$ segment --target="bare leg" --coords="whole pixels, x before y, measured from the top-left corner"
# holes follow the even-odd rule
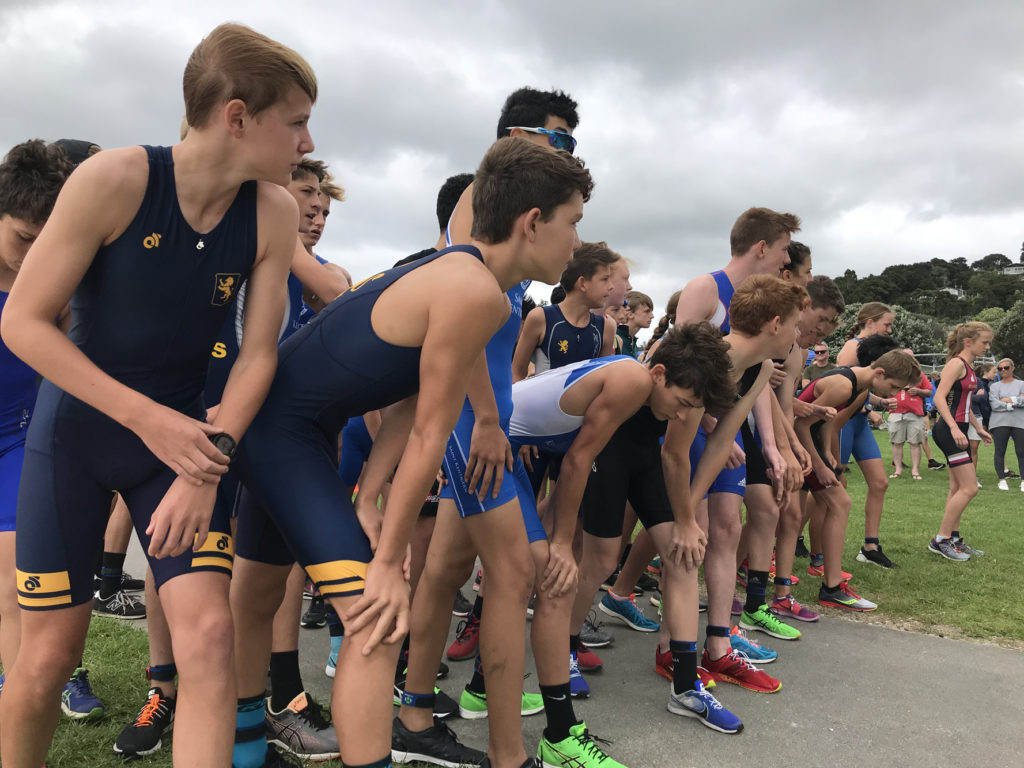
[[[920,466],[922,454],[922,445],[911,443],[910,446],[910,451],[912,467],[912,476],[920,476]]]
[[[949,538],[953,530],[959,530],[962,515],[964,510],[978,492],[976,477],[973,463],[968,463],[949,468],[950,487],[944,514],[938,535],[944,538]]]
[[[801,502],[805,492],[798,492],[790,496],[787,506],[780,511],[779,523],[777,528],[776,547],[776,578],[792,578],[796,542],[803,525],[803,514],[801,510]],[[791,586],[776,584],[774,590],[775,597],[783,597],[791,593]]]
[[[646,529],[641,529],[631,547],[630,552],[625,561],[616,580],[616,594],[627,595],[631,593],[653,557],[657,554],[657,548],[653,539]]]
[[[161,587],[159,592],[170,629],[179,679],[173,751],[175,766],[222,768],[230,764],[234,739],[236,689],[233,646],[233,627],[228,599],[230,580],[226,574],[210,572],[195,572],[172,578]]]
[[[417,518],[413,531],[411,542],[410,587],[412,597],[415,595],[420,578],[423,571],[428,551],[431,541],[435,525],[436,517],[422,516]]]
[[[15,531],[1,531],[0,536],[0,663],[6,672],[13,668],[19,651],[21,626],[21,611],[17,602],[15,555]]]
[[[361,765],[371,763],[391,754],[392,693],[395,669],[401,644],[378,644],[369,655],[363,655],[363,649],[374,629],[374,622],[357,632],[348,632],[339,652],[337,668],[332,695],[332,715],[342,754],[342,762],[347,765]],[[357,602],[357,596],[342,598],[328,598],[340,616]]]
[[[865,505],[865,538],[879,538],[880,525],[888,483],[882,459],[870,459],[858,462],[868,487]],[[879,548],[877,544],[864,544],[864,549],[868,550]]]
[[[110,552],[122,554],[126,553],[133,529],[133,525],[129,511],[122,497],[118,494],[112,511],[108,521],[104,536],[104,552]]]
[[[296,563],[292,567],[287,579],[284,593],[273,619],[272,642],[272,652],[279,652],[297,651],[298,647],[299,626],[302,611],[303,591],[305,586],[306,574],[303,568]]]
[[[292,566],[269,565],[236,556],[230,594],[230,602],[236,633],[235,653],[234,657],[237,673],[237,697],[234,692],[228,697],[234,706],[235,698],[249,698],[262,695],[266,688],[266,677],[269,666],[273,634],[274,616],[284,594]]]
[[[534,615],[531,627],[531,642],[540,685],[548,686],[569,684],[569,640],[571,616],[576,593],[574,589],[557,598],[552,598],[549,593],[540,591],[540,583],[548,562],[548,544],[545,540],[531,543],[530,549],[535,565],[535,588],[537,596],[534,608]]]
[[[22,611],[22,645],[15,668],[6,670],[5,688],[0,698],[0,762],[11,768],[37,768],[43,764],[57,724],[59,713],[60,692],[81,659],[92,607],[91,601],[74,607],[50,611]]]
[[[735,494],[723,492],[710,494],[708,498],[708,538],[704,566],[708,595],[708,624],[714,626],[729,627],[731,622],[730,613],[735,590],[735,558],[741,531],[740,518],[740,508],[743,498]],[[707,638],[707,648],[710,658],[718,659],[732,651],[729,638],[713,636]]]
[[[891,443],[891,449],[892,463],[894,467],[891,477],[898,478],[902,475],[903,453],[904,443]]]
[[[822,530],[822,551],[824,555],[824,572],[823,583],[827,586],[835,586],[841,582],[843,547],[851,505],[850,497],[842,487],[833,487],[813,493],[826,508]]]
[[[771,485],[755,484],[747,487],[745,500],[747,511],[747,523],[744,527],[747,536],[748,558],[750,570],[768,571],[770,567],[775,534],[779,519],[779,510],[774,498],[774,489]]]
[[[405,691],[417,694],[426,694],[433,691],[437,671],[444,649],[449,626],[451,606],[456,592],[472,572],[476,553],[464,523],[459,517],[453,499],[441,499],[431,541],[416,593],[411,604],[408,666]],[[433,726],[433,714],[430,709],[403,705],[399,714],[402,723],[412,731],[421,731]]]
[[[145,590],[147,609],[147,628],[149,647],[149,658],[151,667],[174,664],[171,636],[162,604],[155,586],[151,569],[147,569],[145,584]],[[164,680],[155,677],[152,682],[158,682],[165,697],[173,699],[176,695],[176,684],[174,680]]]
[[[594,597],[597,593],[602,582],[614,570],[619,558],[621,541],[620,537],[610,538],[603,538],[584,532],[583,537],[583,553],[579,570],[579,578],[575,600],[573,606],[570,633],[576,636],[580,633],[583,623],[591,609]]]
[[[814,554],[819,554],[823,552],[823,538],[824,534],[823,530],[825,515],[825,509],[823,504],[817,498],[818,495],[811,493],[807,502],[807,516],[809,521],[808,528],[810,543],[810,551]]]

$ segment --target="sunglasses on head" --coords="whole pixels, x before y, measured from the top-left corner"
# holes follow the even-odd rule
[[[517,128],[525,132],[539,134],[547,136],[549,145],[557,149],[563,150],[572,154],[577,144],[576,139],[570,134],[537,127],[515,126],[510,126],[506,130],[511,131]]]

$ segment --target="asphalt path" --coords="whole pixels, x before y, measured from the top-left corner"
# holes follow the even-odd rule
[[[779,659],[763,668],[783,683],[778,694],[758,694],[721,682],[712,692],[745,723],[743,733],[728,736],[709,730],[696,721],[670,714],[666,709],[669,683],[653,671],[657,634],[638,633],[611,619],[604,625],[615,637],[614,645],[597,650],[605,665],[601,671],[587,675],[592,697],[575,702],[576,713],[598,737],[611,741],[605,751],[630,768],[679,768],[707,766],[837,766],[892,765],[904,768],[978,765],[993,768],[1024,767],[1024,653],[986,644],[902,631],[841,617],[823,617],[819,623],[800,626],[805,635],[793,643],[755,635],[756,640],[779,651]],[[300,660],[305,685],[321,702],[329,701],[331,680],[323,673],[330,645],[327,630],[300,630]],[[487,721],[449,720],[464,743],[486,749]],[[472,661],[450,662],[451,674],[438,685],[456,700],[472,674]],[[543,713],[523,719],[523,738],[528,754],[533,754],[545,723]],[[126,568],[137,575],[145,572],[144,561],[134,540]],[[527,690],[538,692],[535,673],[524,682]],[[657,617],[644,596],[640,602],[648,616]],[[533,671],[532,656],[527,645],[526,672]],[[453,639],[458,620],[453,618],[450,635]],[[468,586],[462,592],[472,600]]]

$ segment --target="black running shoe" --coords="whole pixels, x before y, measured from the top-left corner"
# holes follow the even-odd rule
[[[433,710],[434,717],[439,720],[443,720],[459,714],[458,703],[438,688],[434,687],[435,700]],[[395,706],[401,706],[401,696],[404,691],[407,668],[400,668],[396,672],[393,695],[393,702]]]
[[[397,716],[393,721],[392,742],[392,759],[397,763],[404,763],[420,761],[451,768],[460,768],[460,766],[479,766],[486,758],[486,753],[462,744],[449,726],[436,720],[433,726],[423,731],[415,732],[409,731]]]
[[[308,764],[299,758],[279,748],[275,745],[268,745],[265,761],[261,768],[304,768]]]
[[[443,679],[448,677],[450,670],[449,666],[445,662],[440,662],[437,674],[437,679]]]
[[[460,589],[455,596],[452,612],[452,616],[460,618],[466,618],[471,612],[473,605],[462,593]]]
[[[933,459],[928,459],[928,469],[939,470],[945,468],[945,464],[937,461]]]
[[[94,615],[113,617],[128,620],[137,620],[146,618],[146,608],[144,603],[123,590],[119,590],[108,598],[101,598],[99,592],[94,593],[93,610]]]
[[[155,686],[149,690],[146,702],[137,715],[134,721],[119,734],[113,746],[113,753],[127,757],[142,756],[153,754],[162,747],[162,735],[171,729],[174,716],[175,700],[164,697],[161,687]]]
[[[660,589],[660,584],[659,580],[644,572],[640,577],[636,585],[636,590],[639,594],[641,590],[645,591],[652,591]]]
[[[531,757],[524,762],[520,768],[544,768],[544,763],[537,757]],[[491,762],[489,761],[489,757],[485,757],[483,761],[479,764],[479,768],[491,768]],[[576,765],[578,763],[573,762],[572,765]],[[607,760],[607,755],[603,757]],[[565,765],[569,765],[569,763],[565,763]],[[600,762],[604,761],[602,758]],[[598,763],[592,763],[595,765]]]
[[[871,563],[887,569],[895,569],[899,567],[887,557],[880,547],[876,550],[867,550],[862,547],[859,553],[856,557],[857,561],[863,563]]]
[[[795,553],[795,557],[804,558],[809,558],[810,553],[807,547],[803,536],[799,536],[796,544]]]
[[[321,595],[316,595],[311,599],[309,607],[303,614],[301,618],[301,627],[308,629],[315,629],[324,627],[326,624],[326,619],[324,599]]]

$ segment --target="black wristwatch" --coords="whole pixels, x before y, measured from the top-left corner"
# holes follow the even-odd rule
[[[220,432],[209,435],[209,439],[214,446],[229,458],[233,458],[237,450],[237,444],[233,437],[225,432]]]

